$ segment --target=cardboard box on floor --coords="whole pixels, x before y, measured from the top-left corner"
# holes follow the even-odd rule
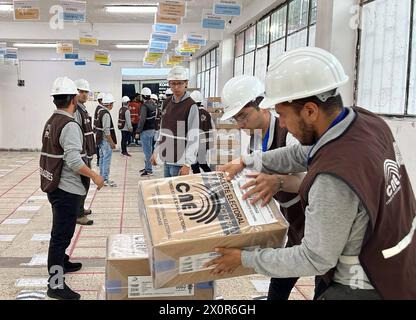
[[[160,289],[153,289],[152,277],[150,271],[147,246],[143,234],[131,235],[119,234],[108,237],[107,242],[106,271],[105,295],[101,294],[100,297],[104,296],[108,300],[213,300],[215,296],[215,290],[213,282],[193,284],[186,284],[172,288]]]
[[[222,276],[215,276],[211,274],[212,268],[203,268],[205,263],[218,255],[213,251],[217,247],[240,248],[254,249],[256,247],[264,248],[269,247],[275,248],[282,247],[286,244],[288,224],[282,215],[277,204],[274,200],[267,206],[263,208],[259,205],[251,206],[248,201],[243,201],[240,186],[248,180],[242,172],[232,183],[227,182],[224,173],[218,172],[162,179],[158,179],[139,182],[139,205],[146,238],[149,248],[149,254],[153,279],[156,288],[170,287],[183,284],[201,282],[252,274],[255,270],[238,267],[233,273]]]

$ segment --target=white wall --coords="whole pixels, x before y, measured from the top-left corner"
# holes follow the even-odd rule
[[[88,80],[93,90],[111,92],[117,101],[112,111],[113,121],[117,121],[122,91],[122,82],[121,67],[139,67],[140,56],[135,52],[114,52],[112,66],[110,67],[101,66],[89,60],[86,67],[76,67],[72,61],[51,60],[60,58],[52,50],[40,49],[26,49],[20,50],[21,66],[21,77],[25,82],[25,87],[17,87],[17,76],[16,67],[0,65],[0,149],[38,149],[41,145],[41,137],[43,126],[55,108],[50,97],[51,86],[55,78],[59,76],[67,76],[72,79],[84,78]],[[97,102],[88,102],[87,106],[89,113],[93,114]],[[84,55],[92,57],[92,52]]]

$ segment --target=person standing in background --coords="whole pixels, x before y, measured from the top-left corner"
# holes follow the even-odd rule
[[[122,106],[119,111],[118,125],[118,129],[122,130],[121,131],[122,138],[121,145],[121,154],[125,156],[131,157],[131,156],[127,151],[127,145],[128,139],[130,135],[133,131],[133,127],[131,121],[130,111],[128,107],[128,102],[131,102],[130,101],[129,97],[125,96],[122,99]]]
[[[135,141],[136,145],[139,145],[138,139],[135,138],[135,133],[137,129],[140,118],[140,110],[142,103],[140,100],[140,94],[136,93],[135,97],[134,97],[133,101],[129,102],[129,107],[131,116],[131,120],[133,128],[132,134],[130,136],[129,144]]]
[[[94,115],[93,123],[94,123],[95,125],[98,114],[99,109],[103,107],[102,104],[102,99],[104,98],[105,94],[104,92],[100,92],[97,96],[98,105],[97,106],[95,110]],[[97,159],[96,166],[99,167],[99,147],[97,143],[96,146],[96,155]],[[93,132],[96,133],[95,128],[93,128]]]

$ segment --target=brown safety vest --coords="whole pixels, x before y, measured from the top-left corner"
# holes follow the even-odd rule
[[[41,190],[48,193],[55,191],[58,187],[60,182],[61,174],[64,163],[63,156],[64,158],[64,151],[59,142],[62,130],[68,123],[73,122],[79,124],[72,118],[65,115],[54,113],[48,120],[45,125],[42,136],[42,145],[40,161],[40,170]],[[83,142],[83,148],[82,152],[83,160],[87,165],[86,150],[86,141],[84,137]],[[87,190],[89,185],[89,178],[81,175],[82,182]]]
[[[189,97],[181,102],[175,103],[172,98],[168,99],[164,109],[162,110],[161,127],[160,132],[162,149],[160,157],[166,162],[171,163],[177,163],[184,155],[186,147],[186,139],[188,132],[188,119],[191,107],[195,104],[194,100]]]
[[[356,117],[347,130],[338,138],[328,143],[318,150],[309,163],[308,172],[302,183],[300,190],[302,201],[304,207],[308,206],[308,193],[317,175],[325,173],[332,175],[342,180],[352,189],[362,202],[370,219],[361,250],[358,258],[371,283],[384,299],[416,299],[416,238],[412,232],[416,226],[416,202],[406,169],[391,131],[387,124],[378,116],[364,109],[355,107]],[[328,285],[332,279],[334,270],[330,270],[323,278]],[[398,249],[401,241],[403,250]],[[410,242],[405,246],[406,240]]]
[[[206,150],[212,149],[214,146],[214,141],[213,130],[211,120],[211,116],[209,112],[203,107],[199,107],[200,125],[200,152],[206,152]]]
[[[122,106],[119,111],[118,125],[118,129],[122,130],[125,126],[126,122],[126,111],[128,111],[128,108],[126,106]]]
[[[304,235],[304,228],[305,218],[304,211],[302,206],[301,201],[297,201],[296,203],[286,208],[281,205],[280,208],[283,214],[289,223],[290,225],[288,232],[288,241],[287,245],[288,247],[300,244],[302,239]],[[288,132],[286,128],[281,128],[279,124],[279,118],[275,118],[275,126],[273,140],[269,150],[277,149],[286,146],[286,139]],[[274,197],[279,203],[283,204],[287,203],[291,201],[295,201],[294,199],[298,197],[298,193],[278,192]]]
[[[76,111],[78,111],[81,116],[82,120],[82,122],[81,126],[84,136],[86,143],[86,150],[88,158],[92,158],[96,153],[96,143],[94,137],[94,132],[92,127],[93,123],[92,124],[92,119],[86,110],[83,110],[78,104]]]
[[[110,134],[112,139],[115,144],[117,144],[117,140],[111,115],[108,109],[104,107],[102,107],[98,112],[98,114],[97,121],[95,125],[96,133],[96,138],[97,144],[99,144],[103,141],[104,137],[104,135],[103,122],[102,122],[104,114],[109,114],[110,118]]]

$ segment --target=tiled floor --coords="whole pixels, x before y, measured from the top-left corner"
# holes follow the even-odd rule
[[[39,189],[38,160],[40,154],[27,152],[0,152],[0,299],[47,299],[45,295],[47,274],[46,261],[51,225],[51,210],[45,194]],[[138,170],[143,168],[143,154],[140,147],[130,148],[133,158],[122,158],[119,153],[114,153],[111,169],[111,179],[119,183],[117,188],[105,188],[98,192],[94,187],[90,190],[86,205],[94,211],[90,217],[95,221],[92,226],[77,226],[72,242],[67,252],[73,260],[80,260],[84,266],[81,272],[66,275],[66,280],[71,288],[80,293],[83,299],[97,299],[105,278],[105,249],[107,236],[112,234],[141,232],[141,225],[137,212],[138,208],[137,193]],[[217,295],[226,299],[251,299],[266,295],[265,288],[257,291],[251,280],[269,281],[266,277],[258,275],[217,281]],[[299,300],[311,299],[313,295],[313,278],[304,278],[299,280],[290,297]],[[155,172],[157,177],[161,175],[161,168]]]

